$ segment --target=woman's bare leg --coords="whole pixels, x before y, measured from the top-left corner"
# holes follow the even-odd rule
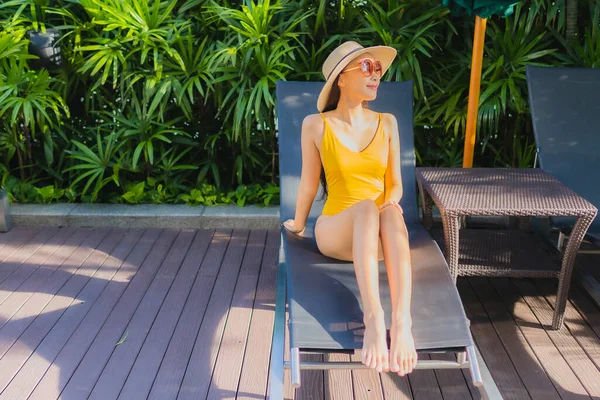
[[[412,319],[410,313],[411,290],[412,286],[410,252],[408,234],[402,213],[396,208],[391,206],[385,208],[380,214],[380,232],[389,284],[392,308],[392,314],[391,318],[392,324],[390,332],[391,339],[390,354],[390,370],[402,376],[411,372],[416,365],[417,359],[412,332]]]
[[[333,216],[324,216],[319,219],[315,228],[315,235],[319,249],[324,255],[342,260],[353,261],[356,276],[363,305],[365,330],[363,342],[362,363],[380,372],[389,370],[385,320],[379,292],[379,284],[378,261],[383,254],[379,240],[379,211],[377,205],[372,201],[362,201]]]

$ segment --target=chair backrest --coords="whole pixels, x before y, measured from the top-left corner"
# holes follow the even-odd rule
[[[276,89],[277,101],[278,136],[281,198],[280,213],[281,222],[294,217],[297,193],[301,172],[301,128],[303,120],[306,116],[318,112],[316,107],[317,99],[323,83],[278,81]],[[415,163],[413,128],[413,86],[411,82],[381,82],[376,99],[369,103],[369,108],[375,111],[394,114],[398,122],[400,137],[403,192],[401,203],[407,225],[418,223],[418,212],[416,198]],[[309,214],[309,224],[315,220],[321,213],[324,202],[321,198],[322,188],[321,186]]]
[[[598,183],[600,176],[600,69],[543,67],[527,66],[527,78],[531,111],[540,167],[597,207],[600,207],[600,187]],[[591,226],[596,229],[600,228],[600,218],[597,217]]]

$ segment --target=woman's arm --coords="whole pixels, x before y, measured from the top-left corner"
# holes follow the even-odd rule
[[[294,231],[301,231],[305,228],[306,222],[315,197],[318,191],[321,171],[321,161],[319,151],[315,143],[315,139],[320,131],[323,127],[323,122],[320,114],[308,115],[303,121],[301,137],[302,167],[296,205],[296,209],[294,221]]]
[[[384,126],[389,134],[389,140],[390,144],[389,149],[388,165],[385,177],[385,201],[391,200],[398,203],[402,197],[403,191],[401,173],[400,141],[399,136],[397,120],[393,114],[384,114]]]

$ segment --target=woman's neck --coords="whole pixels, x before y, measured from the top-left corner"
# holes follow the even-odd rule
[[[351,126],[363,123],[365,119],[365,110],[363,107],[363,102],[359,100],[350,99],[344,96],[341,96],[337,105],[336,112],[338,118]]]

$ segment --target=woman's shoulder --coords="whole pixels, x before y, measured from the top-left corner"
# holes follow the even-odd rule
[[[396,116],[394,114],[390,113],[380,113],[382,117],[382,122],[388,124],[397,124]]]
[[[385,130],[389,132],[393,132],[398,130],[398,125],[397,120],[395,115],[390,113],[381,113],[382,119],[382,123]]]
[[[321,131],[323,127],[324,123],[322,115],[318,113],[314,113],[316,114],[311,114],[306,116],[303,121],[302,126],[302,130],[305,132],[317,133]]]

